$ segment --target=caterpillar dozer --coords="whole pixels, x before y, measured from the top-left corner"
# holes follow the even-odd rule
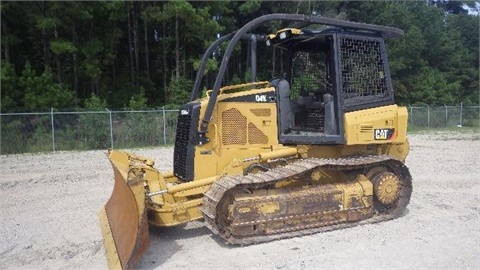
[[[406,136],[408,114],[406,108],[394,105],[394,95],[384,39],[401,36],[403,31],[396,28],[297,14],[269,14],[252,20],[236,31],[217,39],[204,53],[192,90],[190,101],[179,109],[173,159],[173,172],[161,172],[155,168],[153,160],[117,150],[109,150],[108,155],[114,170],[114,188],[111,197],[99,214],[109,268],[132,268],[147,248],[149,241],[149,225],[165,227],[178,225],[203,218],[209,230],[231,244],[246,245],[388,220],[401,216],[409,202],[412,190],[411,176],[404,162],[410,148]],[[250,47],[252,81],[237,85],[222,86],[232,51],[243,40],[247,40]],[[264,42],[264,52],[272,50],[272,79],[268,81],[256,81],[256,56],[258,41]],[[201,84],[207,60],[220,54],[222,58],[213,87],[201,97]],[[272,34],[257,33],[262,26],[274,21],[283,28]],[[225,47],[219,47],[225,42],[229,44]]]

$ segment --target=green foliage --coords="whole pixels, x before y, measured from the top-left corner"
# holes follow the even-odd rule
[[[2,138],[1,143],[1,154],[10,154],[30,152],[35,152],[48,151],[52,150],[51,117],[44,114],[42,115],[5,116],[2,116],[1,127]]]
[[[73,44],[72,42],[61,40],[52,40],[50,43],[50,48],[55,54],[72,53],[76,52],[78,50],[77,49]]]
[[[292,99],[296,99],[297,96],[303,91],[305,91],[314,90],[318,88],[318,84],[313,80],[312,79],[312,75],[310,74],[304,73],[295,79],[295,83],[292,85],[291,96]]]
[[[182,77],[177,81],[172,78],[168,87],[169,93],[168,99],[168,103],[175,106],[176,105],[181,105],[189,101],[189,94],[193,84],[193,82],[184,77]]]
[[[479,89],[478,84],[479,79],[478,64],[478,17],[465,14],[459,14],[457,5],[447,7],[436,2],[356,2],[349,5],[349,19],[370,23],[389,25],[403,29],[406,34],[402,37],[388,41],[390,66],[393,79],[393,84],[397,101],[402,104],[424,103],[431,104],[457,104],[463,101],[469,104],[478,104]],[[458,25],[461,20],[463,25]]]
[[[204,49],[219,36],[232,32],[258,16],[271,13],[302,13],[398,27],[405,31],[405,36],[387,41],[390,65],[397,102],[404,104],[419,102],[438,104],[447,102],[452,103],[479,104],[479,35],[478,15],[468,15],[463,4],[474,6],[474,1],[259,1],[181,1],[140,2],[136,1],[66,2],[41,1],[36,3],[17,1],[2,3],[2,52],[1,82],[2,86],[2,111],[41,109],[53,107],[68,107],[82,103],[94,93],[107,101],[106,105],[117,108],[128,107],[131,97],[142,92],[146,107],[169,105],[177,106],[188,100],[189,92]],[[247,42],[234,49],[225,80],[230,83],[247,81],[249,69],[246,59]],[[259,48],[258,60],[258,76],[260,80],[271,79],[272,51]],[[224,47],[208,61],[204,80],[209,88],[214,80],[213,74],[218,68]],[[283,26],[279,21],[257,28],[258,33],[274,31]],[[178,44],[178,62],[176,50]]]
[[[24,93],[23,102],[25,108],[33,110],[43,110],[51,108],[67,108],[73,106],[73,95],[71,91],[63,89],[62,86],[54,82],[52,74],[49,70],[44,71],[41,75],[37,75],[35,71],[33,71],[29,62],[27,62],[20,78],[18,85]]]
[[[2,111],[6,111],[14,109],[23,108],[29,110],[46,110],[52,108],[68,108],[73,106],[73,93],[65,89],[59,84],[55,82],[51,73],[49,70],[44,71],[41,75],[37,75],[28,60],[20,76],[16,76],[12,66],[8,64],[3,64],[1,70],[2,98]]]
[[[6,119],[5,115],[0,123],[1,127],[1,135],[2,139],[0,143],[1,143],[1,154],[10,154],[17,153],[28,152],[28,150],[24,148],[25,145],[22,131],[24,125],[20,119],[10,120],[11,119]]]
[[[78,143],[86,146],[90,149],[104,149],[109,147],[110,135],[110,121],[109,114],[104,113],[100,113],[100,112],[105,112],[106,108],[106,102],[92,93],[92,96],[85,101],[85,108],[91,111],[100,111],[99,113],[85,114],[80,115],[78,119],[79,134],[78,135]]]
[[[50,116],[39,116],[34,118],[30,121],[29,125],[36,127],[33,131],[26,136],[26,145],[28,145],[28,152],[41,152],[48,151],[52,149],[51,144],[52,146],[51,128],[50,123],[51,119]]]
[[[438,70],[425,67],[426,71],[422,69],[421,74],[422,78],[414,77],[414,81],[419,82],[415,87],[419,90],[411,94],[412,99],[420,101],[425,104],[454,104],[454,99],[453,94],[459,91],[459,84],[454,82],[455,83],[448,83],[446,79],[442,73]]]
[[[1,87],[2,91],[1,92],[1,102],[0,106],[2,111],[7,111],[13,109],[18,108],[22,106],[21,101],[22,94],[19,88],[19,81],[11,64],[3,62],[2,63],[0,71]]]
[[[160,145],[163,139],[158,132],[163,129],[163,123],[162,114],[155,112],[148,113],[142,112],[132,112],[117,120],[121,123],[115,130],[115,147],[124,148],[140,147],[147,145]]]
[[[253,0],[248,0],[241,4],[239,8],[239,11],[243,13],[251,13],[256,11],[260,8],[261,4],[261,1]]]
[[[51,29],[55,28],[58,24],[60,24],[59,20],[57,18],[45,17],[37,17],[36,24],[35,26],[40,29]]]
[[[130,110],[143,110],[148,108],[147,103],[147,99],[143,93],[139,93],[141,94],[136,94],[132,96],[128,105],[127,109]]]
[[[94,94],[92,94],[90,98],[86,99],[84,103],[84,107],[88,110],[95,111],[100,111],[105,110],[106,106],[107,108],[107,104],[106,100],[102,99]]]
[[[83,69],[85,75],[91,78],[96,78],[100,76],[101,72],[101,62],[99,58],[98,59],[99,54],[103,51],[103,44],[101,40],[97,39],[93,39],[84,44],[81,51],[85,58]]]
[[[209,73],[210,72],[218,70],[219,66],[218,60],[211,58],[207,60],[207,61],[203,75],[205,75]],[[201,63],[200,59],[195,59],[197,60],[190,60],[193,62],[193,66],[196,72],[199,68]]]

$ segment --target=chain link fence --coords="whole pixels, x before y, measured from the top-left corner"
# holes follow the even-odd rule
[[[118,148],[153,147],[174,144],[178,110],[117,111],[109,111],[57,112],[52,109],[50,112],[36,113],[0,113],[0,154],[7,154],[52,151],[83,150]],[[480,106],[426,106],[407,106],[409,113],[409,127],[435,127],[480,126]]]
[[[430,127],[434,128],[443,127],[460,127],[464,126],[473,127],[480,127],[480,106],[446,106],[448,105],[440,106],[430,106],[426,105],[422,106],[412,106],[408,105],[407,107],[409,114],[409,127]]]
[[[37,113],[6,113],[0,114],[1,127],[0,148],[0,154],[6,154],[49,151],[82,150],[117,148],[152,147],[173,144],[174,142],[177,119],[177,110],[120,111],[110,111],[56,112],[52,110],[51,112]]]

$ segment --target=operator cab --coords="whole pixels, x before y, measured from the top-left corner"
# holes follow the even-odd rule
[[[278,62],[275,66],[280,70],[273,71],[282,78],[272,80],[271,85],[276,86],[279,134],[279,142],[285,144],[343,144],[345,140],[343,128],[343,116],[345,112],[393,104],[393,94],[383,38],[379,35],[372,33],[331,28],[320,30],[311,30],[286,28],[268,36],[267,41],[267,46],[274,46],[274,50],[280,50]]]

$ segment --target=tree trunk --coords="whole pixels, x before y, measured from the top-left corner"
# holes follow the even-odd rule
[[[144,32],[145,58],[145,65],[147,78],[150,80],[150,74],[149,59],[149,55],[148,36],[147,21],[148,20],[144,19]],[[145,5],[145,10],[147,7],[147,3],[149,2],[143,2]]]
[[[162,35],[163,35],[162,39],[163,51],[163,79],[164,97],[164,101],[166,104],[168,95],[167,84],[168,76],[167,72],[168,72],[167,64],[167,60],[166,37],[166,29],[167,29],[165,20],[162,24],[163,31]]]
[[[8,43],[5,43],[1,45],[5,46],[4,47],[4,53],[5,61],[6,63],[10,63],[10,47]],[[3,35],[6,36],[8,35],[8,31],[7,22],[5,21],[3,21],[1,27],[2,25]]]
[[[135,85],[136,93],[139,93],[139,82],[138,78],[140,71],[139,52],[138,31],[138,18],[136,10],[136,6],[137,6],[135,2],[133,2],[133,12],[132,16],[133,24],[133,36],[135,59]]]
[[[48,70],[50,67],[50,57],[48,45],[49,40],[45,28],[42,28],[42,42],[43,48],[44,66],[44,70]],[[46,13],[45,8],[45,1],[41,1],[40,7],[43,18],[45,18]]]
[[[95,75],[95,76],[91,78],[91,87],[90,87],[92,91],[96,96],[100,96],[98,86],[98,82],[97,84],[98,78],[98,74]],[[94,36],[94,23],[93,19],[90,23],[89,37],[91,40]]]
[[[74,88],[75,94],[77,98],[76,100],[77,100],[79,96],[78,89],[78,79],[77,60],[77,53],[75,52],[73,52],[73,66],[74,84]],[[76,26],[75,22],[73,22],[72,27],[72,37],[74,46],[77,46],[77,39]]]
[[[44,61],[44,70],[48,70],[50,67],[50,62],[49,57],[50,59],[48,44],[48,38],[46,32],[46,31],[43,27],[42,32],[42,41],[43,45]]]
[[[117,79],[116,72],[116,57],[113,61],[112,68],[112,79],[113,83],[112,88],[113,86],[114,92],[117,88],[117,84],[116,79]]]
[[[183,73],[182,73],[184,77],[188,77],[189,75],[187,74],[186,65],[187,67],[186,60],[186,54],[185,47],[187,46],[182,46],[182,56],[183,56],[181,60],[182,62]],[[183,40],[182,44],[186,44],[186,35],[183,35]]]
[[[60,84],[62,84],[61,67],[61,63],[60,56],[59,54],[55,54],[56,67],[57,71],[57,82]],[[56,25],[54,28],[54,36],[57,41],[58,39],[58,33]]]
[[[180,51],[179,28],[179,24],[178,15],[176,15],[175,18],[175,39],[176,43],[175,50],[176,71],[176,80],[178,83],[180,76],[180,54],[179,49]]]
[[[128,46],[130,61],[130,69],[131,81],[132,85],[135,85],[134,74],[134,63],[132,46],[131,29],[130,8],[131,7],[127,6],[127,20],[128,38]]]

